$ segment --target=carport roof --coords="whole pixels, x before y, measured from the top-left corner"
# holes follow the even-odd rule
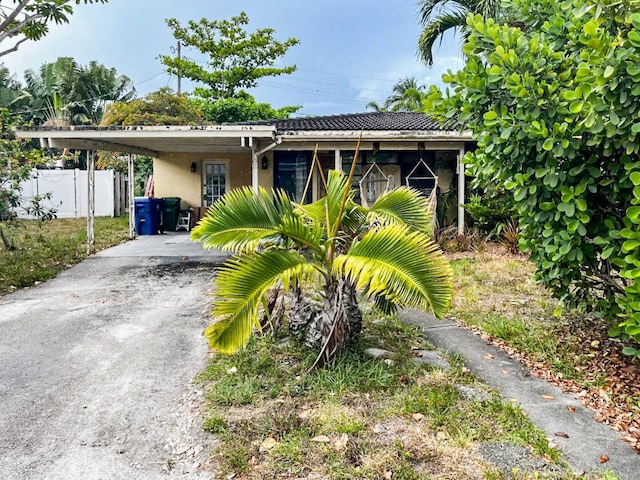
[[[266,142],[325,141],[355,141],[362,131],[363,140],[374,141],[396,140],[441,141],[472,141],[470,133],[457,131],[455,123],[443,125],[423,113],[397,112],[370,112],[358,114],[338,115],[205,126],[110,126],[22,127],[15,129],[18,137],[39,138],[43,147],[91,150],[101,150],[140,154],[157,157],[164,153],[199,152],[226,152],[243,151],[248,147],[257,147],[260,141]]]

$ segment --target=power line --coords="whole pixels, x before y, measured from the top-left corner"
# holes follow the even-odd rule
[[[280,80],[290,80],[296,82],[302,82],[322,85],[339,87],[352,89],[353,87],[349,85],[325,82],[314,80],[309,80],[297,78],[290,77],[281,77]],[[390,91],[386,90],[383,90],[372,88],[363,87],[358,89],[368,91],[383,93],[387,94]]]
[[[385,79],[370,77],[360,76],[356,75],[352,75],[341,72],[340,73],[326,72],[308,69],[300,68],[296,70],[309,72],[335,76],[342,77],[356,78],[360,79],[378,81],[393,83],[397,83],[398,80]]]
[[[297,87],[281,85],[262,81],[257,84],[273,88],[300,93],[305,93],[318,96],[323,97],[342,100],[347,100],[355,103],[361,102],[354,97],[339,94],[335,94],[328,92],[323,92],[318,90],[314,90]]]

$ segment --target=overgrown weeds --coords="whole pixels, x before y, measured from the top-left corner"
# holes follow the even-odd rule
[[[86,258],[86,219],[56,219],[44,222],[36,221],[20,221],[14,239],[16,250],[7,250],[0,248],[0,295],[4,294],[48,280],[70,266]],[[96,249],[100,250],[125,241],[128,237],[128,217],[110,218],[98,217],[95,222],[96,242]]]
[[[529,422],[518,407],[505,402],[478,382],[457,358],[450,358],[451,369],[446,370],[415,362],[416,352],[430,349],[418,330],[401,324],[393,317],[374,317],[367,311],[364,333],[351,352],[340,357],[333,367],[306,373],[315,358],[288,337],[255,336],[246,348],[232,356],[215,355],[197,381],[207,385],[209,415],[203,427],[222,441],[213,456],[221,476],[235,475],[237,479],[277,478],[366,479],[454,479],[506,478],[498,467],[486,461],[479,452],[479,446],[488,442],[513,442],[553,466],[560,461],[560,452],[550,447],[544,435]],[[557,465],[556,470],[534,472],[521,478],[574,478]],[[384,358],[371,358],[365,353],[368,348],[385,349],[388,353]]]
[[[451,315],[471,328],[479,328],[484,337],[508,351],[513,356],[519,358],[538,376],[578,395],[586,405],[596,409],[596,417],[625,432],[625,439],[640,452],[640,404],[637,399],[637,386],[640,381],[640,369],[621,354],[621,342],[609,338],[607,321],[575,311],[568,311],[558,314],[557,303],[543,287],[534,281],[534,267],[525,256],[511,254],[502,247],[494,245],[482,252],[450,255],[455,274],[455,292]]]

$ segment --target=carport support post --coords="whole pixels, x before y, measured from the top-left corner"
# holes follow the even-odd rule
[[[129,239],[135,239],[135,184],[134,160],[135,156],[133,154],[129,154],[128,159],[128,195],[129,221]]]
[[[95,152],[90,150],[87,153],[87,164],[88,186],[88,201],[87,224],[87,254],[89,255],[95,253],[95,234],[94,227],[95,205]]]
[[[465,152],[464,145],[459,150],[457,161],[458,181],[458,226],[458,235],[464,235],[465,215],[465,211],[463,206],[465,202],[465,166],[463,159]]]
[[[336,149],[335,152],[334,165],[334,169],[338,171],[342,171],[343,165],[342,167],[342,162],[341,151],[338,149]]]
[[[252,147],[252,188],[257,192],[259,188],[259,172],[258,157],[258,153],[254,147]]]

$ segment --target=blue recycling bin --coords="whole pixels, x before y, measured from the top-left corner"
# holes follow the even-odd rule
[[[151,198],[147,197],[135,197],[135,227],[137,235],[155,235],[163,232],[164,228],[163,223],[163,219],[164,203],[162,199]]]

